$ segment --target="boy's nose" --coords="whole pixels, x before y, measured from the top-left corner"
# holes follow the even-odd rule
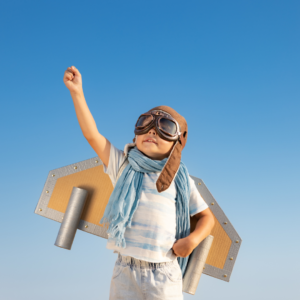
[[[157,133],[154,127],[150,129],[148,133],[149,134],[151,134],[156,135]]]

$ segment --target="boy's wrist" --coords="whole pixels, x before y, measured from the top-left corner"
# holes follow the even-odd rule
[[[75,90],[70,90],[70,93],[72,98],[76,97],[76,98],[84,96],[82,87],[81,89]]]
[[[196,238],[198,237],[194,234],[192,233],[188,236],[187,237],[187,238],[191,248],[194,249],[198,246],[199,242],[199,238]]]

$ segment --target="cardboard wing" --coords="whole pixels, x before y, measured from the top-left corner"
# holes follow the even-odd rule
[[[58,222],[62,223],[74,187],[88,191],[80,220],[76,223],[77,229],[108,239],[105,226],[99,224],[103,215],[111,193],[113,189],[112,184],[108,175],[104,173],[102,161],[96,157],[50,171],[34,213]],[[191,176],[195,182],[198,190],[202,197],[207,203],[215,218],[215,225],[211,233],[213,240],[204,266],[203,273],[228,282],[232,273],[233,268],[242,240],[202,180],[196,177]],[[197,221],[191,218],[191,230],[194,230]]]

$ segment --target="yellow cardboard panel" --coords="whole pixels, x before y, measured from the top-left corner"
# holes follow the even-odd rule
[[[211,235],[215,237],[214,238],[210,251],[207,258],[206,263],[213,266],[218,268],[223,269],[225,263],[228,258],[229,249],[230,249],[232,242],[230,238],[225,231],[222,226],[219,222],[215,216],[215,225],[211,232]]]
[[[62,177],[58,178],[51,196],[48,207],[61,212],[65,213],[72,190],[74,186],[88,190],[88,196],[84,210],[81,219],[94,224],[102,226],[99,223],[103,215],[110,196],[112,192],[113,188],[111,181],[108,175],[104,173],[102,165],[95,167]]]

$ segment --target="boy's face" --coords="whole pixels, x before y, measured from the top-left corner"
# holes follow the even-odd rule
[[[136,135],[135,143],[138,150],[142,152],[147,156],[152,159],[157,160],[161,160],[169,156],[175,142],[169,141],[167,141],[159,137],[154,127],[150,129],[148,133],[141,135]]]

